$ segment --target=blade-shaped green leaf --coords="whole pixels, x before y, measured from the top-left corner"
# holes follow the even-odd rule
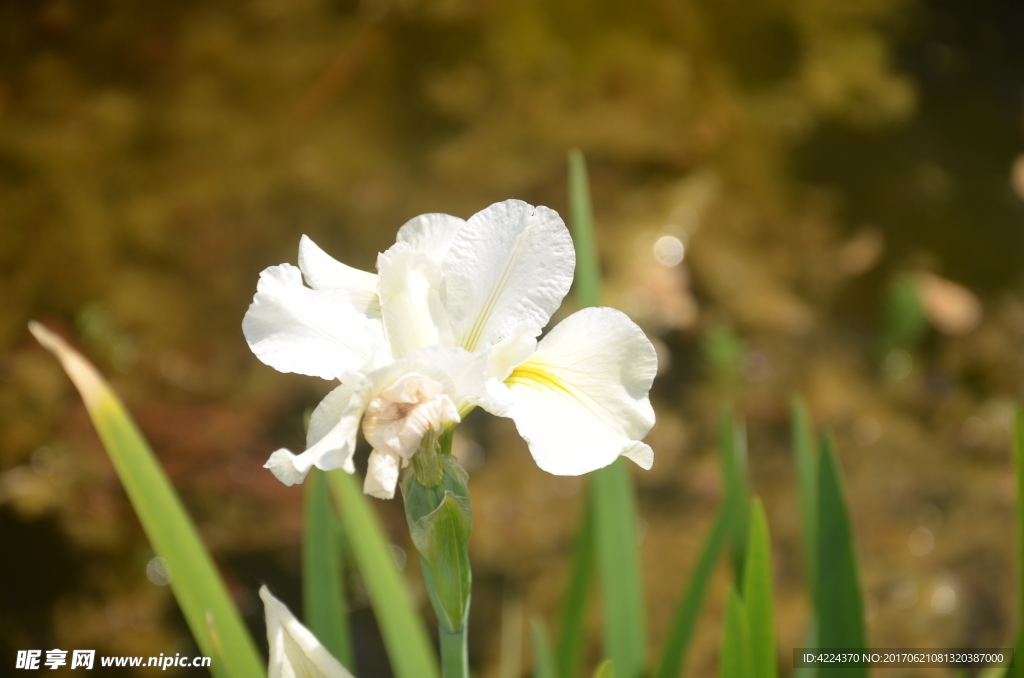
[[[815,568],[817,550],[816,543],[817,491],[817,462],[815,453],[816,443],[812,424],[804,402],[799,396],[794,395],[791,399],[793,449],[799,489],[803,535],[806,576],[813,600],[814,594],[813,589],[817,579]]]
[[[395,678],[436,678],[439,674],[438,664],[422,621],[417,614],[396,564],[378,517],[355,479],[340,469],[327,474],[330,486],[339,510],[345,531],[360,572],[366,584]]]
[[[570,219],[576,257],[576,267],[574,277],[574,286],[580,308],[600,305],[601,276],[595,238],[593,230],[593,220],[587,168],[583,153],[578,149],[572,149],[569,153],[569,189]]]
[[[329,651],[349,670],[354,670],[351,642],[343,584],[343,575],[338,518],[332,506],[325,476],[321,470],[313,469],[304,482],[303,587],[304,614],[306,625]]]
[[[604,610],[604,646],[621,678],[637,678],[645,667],[646,639],[643,593],[640,576],[635,500],[631,479],[624,461],[620,459],[611,465],[592,474],[589,506],[593,512],[595,548]],[[580,150],[572,150],[569,156],[569,196],[572,230],[577,257],[575,288],[581,308],[600,304],[600,270],[594,240],[592,215],[585,161]]]
[[[636,678],[644,671],[646,643],[643,591],[641,584],[635,504],[632,481],[624,460],[620,459],[611,465],[592,474],[590,507],[594,512],[595,540],[596,552],[604,611],[604,646],[607,654],[615,664],[617,674],[622,678]]]
[[[593,678],[615,678],[616,673],[615,672],[613,660],[606,660],[600,664],[593,675]]]
[[[722,550],[733,529],[732,520],[730,513],[731,505],[727,502],[723,502],[705,542],[689,584],[678,606],[657,673],[657,678],[677,678],[682,672],[686,654],[696,621],[713,572]]]
[[[719,674],[720,678],[753,678],[752,664],[753,660],[750,645],[749,629],[747,617],[743,602],[735,589],[730,587],[727,603],[725,623],[721,650]]]
[[[573,557],[568,584],[563,605],[560,630],[556,652],[556,662],[559,675],[563,678],[574,678],[578,675],[583,653],[585,637],[585,619],[586,607],[594,565],[593,514],[585,502],[582,512],[582,525],[573,550]]]
[[[777,661],[774,626],[770,538],[767,520],[760,498],[755,498],[751,506],[743,586],[743,600],[747,616],[752,660],[752,678],[777,678]]]
[[[734,518],[732,522],[731,546],[735,579],[738,586],[743,576],[749,514],[749,493],[746,466],[747,451],[746,446],[746,434],[744,422],[735,418],[731,409],[723,410],[720,422],[720,439],[719,448],[722,464],[725,489],[725,501],[729,506],[730,515]]]
[[[540,619],[534,619],[531,624],[534,674],[534,678],[557,678],[558,675],[554,658],[548,639],[546,627]]]
[[[818,492],[818,606],[817,610],[819,646],[823,648],[844,648],[859,650],[865,648],[865,637],[862,594],[859,584],[852,530],[839,468],[831,440],[826,435],[819,459]],[[866,669],[825,665],[818,673],[823,678],[839,677],[856,678],[866,675]]]
[[[265,674],[266,669],[246,628],[208,552],[173,487],[143,436],[122,404],[93,365],[56,335],[37,323],[32,323],[29,328],[42,345],[54,353],[76,386],[154,551],[162,558],[171,577],[171,587],[201,652],[213,658],[211,672],[217,677],[245,678]]]

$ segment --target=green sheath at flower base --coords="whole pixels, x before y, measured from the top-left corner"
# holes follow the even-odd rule
[[[449,633],[461,632],[465,629],[470,601],[471,576],[468,547],[472,521],[467,485],[468,476],[449,453],[438,456],[443,473],[440,482],[432,487],[426,487],[413,472],[406,472],[401,483],[412,540],[420,554],[427,588],[442,630]]]

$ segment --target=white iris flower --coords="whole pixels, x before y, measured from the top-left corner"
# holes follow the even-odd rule
[[[318,640],[312,632],[298,621],[284,603],[271,594],[265,585],[260,587],[259,594],[264,603],[269,652],[268,678],[353,678],[351,674],[340,664]]]
[[[568,317],[538,342],[537,338],[570,288],[576,263],[572,240],[561,218],[550,209],[510,200],[490,206],[467,220],[434,213],[412,219],[399,230],[396,244],[378,256],[377,274],[359,271],[334,260],[304,235],[300,243],[298,268],[285,264],[263,270],[253,302],[242,323],[245,336],[256,357],[276,369],[341,381],[313,412],[303,454],[278,449],[265,466],[287,485],[302,482],[310,468],[355,470],[352,461],[359,424],[372,448],[364,490],[375,497],[392,498],[401,468],[407,465],[425,435],[442,431],[477,406],[513,419],[540,468],[557,475],[579,475],[606,466],[623,454],[649,470],[654,452],[641,441],[655,423],[648,395],[656,370],[655,350],[643,333],[625,314],[610,308],[587,308]]]

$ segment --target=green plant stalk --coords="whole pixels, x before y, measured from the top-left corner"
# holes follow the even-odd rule
[[[585,636],[585,615],[588,596],[594,568],[594,559],[593,514],[586,502],[582,511],[582,525],[575,544],[572,564],[562,612],[561,623],[556,652],[556,664],[559,676],[563,678],[575,678],[579,673]]]
[[[465,626],[457,631],[449,632],[443,628],[439,629],[440,648],[442,672],[443,678],[469,678],[467,634]]]
[[[552,653],[548,640],[547,630],[542,621],[535,619],[531,624],[533,656],[533,665],[534,671],[533,678],[558,678],[555,659]]]
[[[398,678],[436,678],[439,674],[437,660],[425,628],[415,609],[392,555],[385,532],[357,480],[342,470],[336,470],[327,473],[329,483],[359,570],[366,584],[374,611],[394,674]]]
[[[593,514],[595,551],[604,606],[604,640],[607,653],[614,663],[616,674],[622,678],[637,678],[645,667],[646,637],[643,592],[640,576],[635,500],[629,471],[623,459],[619,459],[609,466],[593,473],[588,505]],[[600,305],[600,268],[595,244],[592,211],[586,165],[583,155],[577,148],[569,152],[569,187],[570,219],[576,253],[575,291],[580,308]]]
[[[444,678],[468,678],[467,628],[471,594],[471,572],[468,549],[472,518],[467,486],[468,476],[450,453],[451,436],[427,436],[422,442],[414,458],[413,469],[404,474],[401,483],[406,515],[412,539],[420,555],[421,567],[428,594],[438,620],[441,643],[441,670]]]
[[[123,405],[93,365],[56,335],[37,323],[30,323],[30,329],[43,346],[55,354],[79,391],[91,419],[125,489],[131,503],[156,554],[163,558],[172,577],[170,585],[199,648],[203,654],[213,658],[211,672],[215,677],[244,678],[265,674],[266,668],[205,546],[174,489],[148,444]]]
[[[345,612],[345,599],[343,587],[343,571],[336,514],[331,504],[326,478],[320,469],[312,469],[304,483],[303,558],[303,594],[305,622],[307,626],[335,658],[350,670],[354,669],[351,644],[351,637]]]

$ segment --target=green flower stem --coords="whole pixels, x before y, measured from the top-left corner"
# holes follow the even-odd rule
[[[419,553],[425,583],[430,600],[438,619],[441,650],[442,677],[447,678],[468,678],[467,626],[471,588],[471,576],[468,549],[472,518],[467,486],[468,476],[450,453],[452,437],[450,429],[439,436],[432,434],[425,438],[413,459],[413,468],[405,473],[401,483],[406,515],[412,539]]]
[[[440,641],[442,672],[442,678],[469,678],[467,640],[466,628],[453,632],[448,632],[441,626],[440,631]]]

